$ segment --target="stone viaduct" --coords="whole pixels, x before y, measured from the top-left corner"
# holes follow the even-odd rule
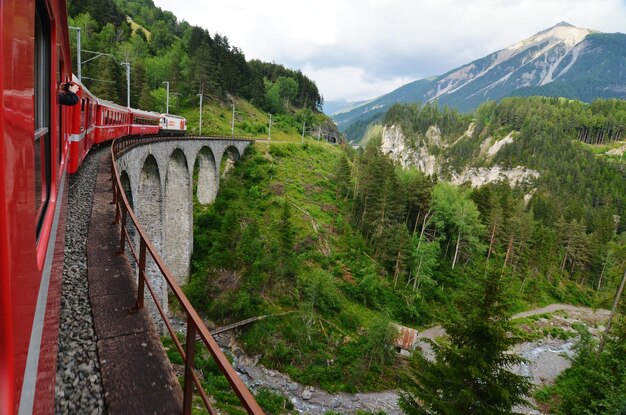
[[[184,138],[174,140],[160,141],[134,147],[128,150],[116,159],[121,181],[132,208],[143,228],[178,282],[182,284],[186,282],[190,272],[190,259],[193,248],[193,212],[194,190],[199,203],[208,204],[213,202],[218,192],[220,180],[220,171],[241,157],[253,141],[238,139],[221,139]],[[147,270],[151,283],[160,297],[162,306],[167,310],[167,292],[164,279],[156,269],[156,266],[148,261]],[[194,172],[197,178],[197,186],[194,186]]]

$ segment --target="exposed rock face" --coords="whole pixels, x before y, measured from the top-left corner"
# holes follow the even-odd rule
[[[488,183],[502,181],[508,181],[510,185],[515,186],[539,177],[539,172],[519,166],[509,170],[504,169],[498,166],[487,168],[475,168],[469,169],[460,174],[452,174],[451,183],[459,185],[469,181],[473,187],[479,187]]]
[[[486,153],[487,157],[491,157],[498,153],[500,149],[504,146],[513,142],[514,132],[511,132],[505,137],[501,140],[497,141],[491,145],[491,137],[487,138],[481,145],[481,153]]]
[[[436,174],[443,175],[441,161],[434,155],[430,153],[429,148],[437,147],[443,150],[448,146],[443,140],[438,126],[431,126],[421,141],[417,142],[414,146],[409,145],[402,130],[399,126],[394,125],[383,128],[382,136],[381,151],[396,162],[401,164],[403,168],[414,167],[429,175]],[[479,168],[471,168],[459,173],[451,173],[450,182],[458,185],[469,181],[473,187],[479,187],[490,182],[507,181],[513,186],[529,182],[539,177],[539,172],[520,166],[508,170],[498,166]],[[511,132],[505,138],[493,142],[493,138],[489,137],[481,144],[480,154],[488,160],[492,158],[505,146],[513,142],[516,132]],[[472,137],[475,126],[472,122],[467,131],[455,142]]]
[[[426,143],[419,145],[416,150],[408,146],[404,135],[400,127],[393,125],[394,126],[384,128],[382,135],[381,151],[390,156],[392,160],[401,164],[403,168],[414,167],[427,174],[431,175],[439,172],[440,168],[438,164],[435,156],[429,153]],[[437,126],[428,129],[426,136],[429,141],[439,144],[441,141],[441,134]]]
[[[436,147],[443,149],[447,147],[441,136],[441,132],[437,126],[431,126],[426,133],[425,138],[414,146],[409,145],[400,126],[393,125],[389,127],[383,127],[381,150],[404,168],[414,167],[426,174],[442,174],[441,164],[437,157],[429,152],[429,148]],[[451,173],[450,182],[458,185],[469,181],[473,187],[479,187],[485,184],[500,181],[508,181],[511,186],[517,186],[531,181],[540,176],[538,171],[528,169],[522,166],[518,166],[512,169],[505,169],[499,166],[471,168],[459,173]],[[480,153],[489,159],[496,155],[504,146],[513,142],[516,132],[512,132],[503,138],[494,142],[490,136],[480,145]],[[470,138],[473,134],[474,124],[472,123],[467,130],[457,141]]]

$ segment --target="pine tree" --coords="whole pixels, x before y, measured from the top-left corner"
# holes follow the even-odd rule
[[[487,268],[484,273],[473,275],[456,305],[456,314],[444,326],[450,340],[443,343],[433,343],[434,361],[430,360],[417,350],[412,357],[399,403],[402,409],[408,414],[437,414],[454,415],[477,414],[511,414],[514,406],[523,404],[531,388],[528,378],[510,372],[513,367],[524,360],[508,351],[522,340],[511,336],[510,309],[510,294],[506,292],[506,282],[497,269]]]

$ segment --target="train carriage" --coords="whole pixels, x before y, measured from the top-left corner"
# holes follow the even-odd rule
[[[101,99],[97,99],[97,105],[95,139],[95,143],[98,144],[128,135],[130,126],[130,118],[131,114],[129,108]]]
[[[158,134],[160,130],[160,126],[159,123],[161,118],[161,114],[154,112],[139,110],[140,109],[129,108],[130,114],[130,124],[129,133],[132,135],[143,135]]]
[[[96,119],[98,99],[85,87],[79,83],[77,77],[72,80],[80,85],[80,90],[76,93],[79,97],[79,103],[69,108],[67,112],[70,131],[70,159],[68,169],[68,173],[75,173],[91,148],[96,142]]]

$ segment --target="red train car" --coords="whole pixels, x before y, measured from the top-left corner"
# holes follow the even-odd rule
[[[0,5],[0,126],[0,413],[52,413],[54,409],[54,392],[58,333],[59,301],[63,256],[65,206],[68,185],[66,177],[69,145],[69,125],[63,121],[71,107],[62,108],[56,103],[57,89],[60,84],[71,80],[71,69],[66,6],[64,0],[1,0]]]
[[[0,0],[0,138],[0,414],[53,412],[60,301],[65,229],[65,211],[67,204],[67,173],[76,172],[92,146],[129,134],[142,135],[159,133],[161,114],[127,108],[98,98],[81,85],[78,104],[71,106],[62,106],[57,102],[58,86],[72,80],[66,4],[64,0]],[[186,121],[180,117],[175,117],[178,121],[177,128],[186,128]]]
[[[158,134],[160,130],[160,126],[159,123],[161,118],[161,114],[132,108],[129,109],[131,115],[129,131],[131,135],[141,135]]]
[[[80,86],[80,90],[76,93],[79,97],[79,103],[67,109],[65,118],[68,122],[70,130],[70,157],[68,169],[68,173],[75,173],[91,148],[96,142],[96,123],[98,100],[87,88],[80,84],[76,78],[72,80]]]
[[[109,101],[97,99],[97,103],[95,139],[95,143],[98,144],[128,135],[130,126],[130,110],[127,108]]]

